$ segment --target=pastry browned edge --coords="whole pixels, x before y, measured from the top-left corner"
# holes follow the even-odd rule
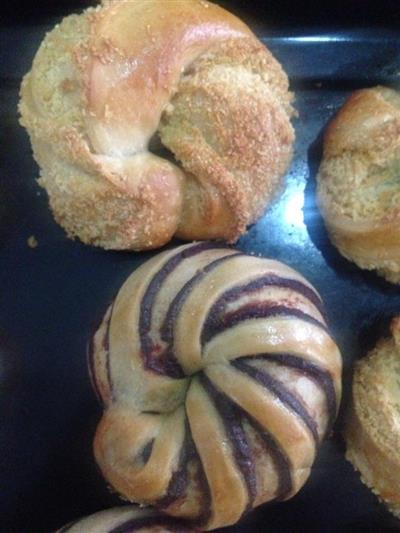
[[[362,481],[386,504],[388,508],[396,517],[400,519],[400,317],[395,317],[391,324],[391,338],[382,339],[370,353],[356,364],[353,383],[351,411],[346,426],[345,436],[347,447],[346,457],[360,473]]]
[[[94,514],[70,523],[55,532],[58,533],[132,533],[136,532],[141,533],[200,533],[200,530],[192,528],[186,521],[160,514],[148,508],[142,509],[136,506],[127,505],[98,512]]]
[[[152,258],[130,276],[107,311],[90,347],[90,367],[94,386],[104,405],[104,414],[95,434],[94,449],[98,465],[109,484],[127,500],[156,507],[170,515],[188,518],[208,530],[236,523],[246,512],[267,501],[288,499],[298,492],[308,478],[317,450],[335,420],[341,393],[341,355],[328,330],[320,296],[301,275],[280,262],[247,255],[226,246],[203,242],[172,249]]]
[[[317,178],[318,186],[318,200],[324,220],[333,243],[344,256],[364,269],[375,270],[391,282],[400,283],[400,186],[399,182],[400,166],[400,94],[395,90],[379,86],[373,88],[360,90],[352,94],[347,100],[325,132],[322,161]]]
[[[234,241],[260,216],[282,183],[282,178],[291,159],[294,134],[290,121],[293,112],[287,77],[280,65],[243,22],[217,5],[201,0],[105,0],[97,7],[66,18],[45,37],[22,84],[20,106],[21,122],[29,132],[35,158],[41,169],[39,183],[46,189],[55,218],[71,237],[79,237],[83,242],[111,249],[148,249],[162,246],[175,235],[186,240],[216,238]],[[156,135],[175,157],[175,161],[154,155],[149,145]]]

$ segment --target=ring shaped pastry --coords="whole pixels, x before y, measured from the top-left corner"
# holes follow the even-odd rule
[[[231,241],[237,239],[261,214],[277,190],[291,158],[294,133],[289,120],[293,112],[287,77],[279,64],[243,22],[218,6],[202,0],[104,0],[99,7],[65,19],[46,36],[21,87],[21,122],[28,130],[36,160],[41,168],[40,183],[47,191],[54,216],[70,236],[79,237],[83,242],[113,249],[145,249],[158,247],[169,241],[174,234],[184,239],[220,238]],[[149,147],[155,136],[174,154],[175,162],[153,154]]]
[[[398,178],[400,169],[400,93],[388,88],[376,87],[355,92],[347,101],[327,129],[324,140],[323,160],[317,177],[318,185],[318,201],[332,241],[342,254],[362,268],[375,270],[391,282],[400,283],[400,187]]]
[[[400,519],[400,317],[396,317],[391,324],[391,338],[382,339],[370,353],[356,365],[353,383],[352,398],[352,405],[345,433],[347,448],[346,457],[361,474],[361,479],[378,497],[382,499],[392,513]]]
[[[137,506],[122,506],[99,512],[68,524],[57,531],[56,533],[132,533],[136,532],[141,533],[195,533],[200,531],[193,528],[185,521],[181,520],[158,513],[149,509],[142,509]]]
[[[203,242],[173,249],[158,255],[140,267],[124,284],[94,337],[90,351],[90,366],[94,384],[106,410],[96,432],[94,446],[97,462],[110,485],[127,500],[154,505],[168,514],[192,519],[208,530],[232,524],[253,507],[274,499],[287,499],[294,495],[308,478],[317,448],[335,419],[341,390],[341,356],[327,329],[319,295],[303,277],[282,263],[244,254],[228,247]]]

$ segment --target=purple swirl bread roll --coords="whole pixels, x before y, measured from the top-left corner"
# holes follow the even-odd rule
[[[296,494],[308,478],[318,447],[335,419],[341,392],[341,359],[339,351],[327,328],[320,297],[313,287],[294,270],[279,262],[246,255],[226,246],[204,242],[169,250],[151,259],[130,276],[108,310],[91,344],[90,365],[94,386],[104,405],[105,412],[96,432],[94,443],[95,456],[104,476],[113,488],[129,501],[153,505],[170,515],[194,520],[207,530],[236,523],[245,512],[267,501],[287,499]]]
[[[166,516],[149,509],[144,509],[134,506],[122,506],[96,513],[73,522],[59,529],[56,533],[131,533],[135,532],[142,533],[199,533],[199,530],[194,529],[186,522],[173,517]]]

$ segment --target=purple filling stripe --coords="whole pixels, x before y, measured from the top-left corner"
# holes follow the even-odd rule
[[[210,380],[203,373],[200,377],[200,381],[203,387],[208,394],[220,416],[224,426],[225,432],[233,448],[233,454],[236,464],[242,475],[246,485],[248,494],[248,503],[244,512],[248,511],[252,508],[257,492],[255,466],[247,436],[243,428],[241,414],[236,406],[228,396],[218,390]]]
[[[223,316],[214,316],[210,313],[206,321],[201,334],[201,345],[203,346],[215,336],[235,326],[241,322],[251,319],[267,318],[281,316],[291,318],[296,318],[312,324],[322,329],[329,334],[325,325],[313,317],[298,309],[289,307],[282,305],[274,305],[268,302],[261,302],[259,303],[251,303]]]
[[[167,349],[162,351],[151,343],[150,338],[145,351],[142,346],[142,350],[141,355],[147,370],[150,370],[158,374],[170,377],[176,379],[182,379],[186,377],[183,370],[178,362],[172,349]]]
[[[196,520],[196,524],[198,524],[201,529],[209,522],[212,512],[212,505],[211,494],[207,478],[204,471],[203,465],[200,458],[198,451],[192,438],[191,434],[189,434],[190,442],[191,444],[189,449],[191,450],[193,455],[193,459],[196,460],[198,467],[197,476],[197,481],[200,491],[203,496],[203,502],[201,506],[199,514]]]
[[[173,474],[169,483],[166,494],[165,496],[156,502],[156,507],[162,510],[168,508],[173,503],[186,494],[188,482],[188,462],[190,458],[190,453],[189,428],[186,420],[185,427],[185,435],[181,450],[177,469]]]
[[[268,431],[247,412],[243,411],[243,416],[245,416],[250,424],[261,439],[265,449],[272,459],[278,478],[278,485],[275,499],[282,500],[288,496],[292,490],[293,485],[291,473],[292,467],[290,460],[279,444]]]
[[[198,451],[193,440],[187,418],[186,417],[185,440],[181,451],[178,470],[181,473],[173,476],[169,484],[166,496],[157,502],[156,505],[161,511],[173,503],[177,499],[185,494],[189,481],[188,469],[190,463],[194,462],[198,467],[197,476],[197,482],[199,486],[199,492],[203,495],[203,499],[198,516],[191,522],[192,527],[197,526],[201,528],[201,525],[207,524],[211,515],[211,499],[209,487]]]
[[[141,302],[141,310],[139,322],[139,327],[142,335],[149,333],[151,326],[153,306],[155,298],[161,286],[167,277],[185,260],[208,250],[225,248],[228,250],[232,249],[227,246],[222,244],[207,242],[201,242],[199,244],[189,247],[174,255],[169,259],[153,277],[148,286]]]
[[[288,408],[295,413],[298,418],[300,418],[311,434],[316,446],[319,444],[319,439],[317,425],[315,421],[310,415],[301,401],[293,394],[280,382],[271,376],[268,372],[260,370],[240,360],[231,361],[231,365],[238,370],[246,374],[259,383],[268,390],[275,396]]]
[[[200,282],[207,274],[224,262],[242,255],[244,255],[238,251],[237,253],[218,258],[210,263],[197,273],[189,280],[185,284],[176,295],[171,304],[168,310],[161,329],[161,339],[170,345],[173,344],[173,332],[176,319],[181,309],[194,286]]]
[[[255,279],[243,285],[234,287],[222,295],[223,300],[222,304],[226,304],[236,300],[244,294],[249,294],[257,292],[262,289],[269,286],[283,288],[292,290],[300,294],[310,301],[318,310],[324,316],[324,311],[322,301],[318,294],[312,289],[301,281],[289,278],[284,278],[274,274],[268,274]]]
[[[271,361],[276,363],[296,370],[314,381],[324,392],[326,400],[328,415],[328,422],[326,431],[327,435],[331,430],[336,417],[337,407],[336,393],[332,376],[329,372],[320,368],[315,364],[300,357],[292,354],[284,353],[267,353],[263,354],[259,354],[246,356],[238,358],[237,361],[254,360],[258,359]]]
[[[207,242],[203,242],[187,248],[179,252],[170,258],[153,277],[148,286],[143,297],[140,307],[139,326],[139,331],[142,357],[146,368],[160,374],[175,378],[183,378],[184,374],[179,364],[174,357],[172,350],[167,351],[160,357],[159,349],[155,346],[149,335],[151,328],[153,309],[155,298],[162,285],[166,279],[184,260],[192,257],[205,251],[215,249],[225,249],[230,250],[229,245]]]
[[[310,301],[317,309],[325,320],[325,314],[321,300],[318,294],[309,287],[300,281],[269,274],[260,277],[245,284],[233,288],[225,292],[213,305],[210,310],[205,325],[204,323],[203,332],[211,328],[212,324],[219,322],[228,304],[243,296],[256,293],[263,288],[270,286],[273,287],[287,288],[300,294]]]
[[[264,427],[239,405],[235,405],[235,409],[237,414],[237,418],[246,419],[260,438],[266,451],[270,455],[276,471],[278,479],[278,484],[276,496],[276,499],[285,499],[291,492],[293,487],[291,474],[292,466],[289,458],[276,440]],[[254,480],[254,486],[256,490],[256,480]]]

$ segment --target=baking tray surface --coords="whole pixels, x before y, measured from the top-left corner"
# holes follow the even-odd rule
[[[33,55],[47,28],[38,25],[3,28],[0,62],[1,127],[0,210],[0,427],[0,531],[24,533],[49,532],[78,517],[119,503],[119,499],[109,492],[94,464],[91,448],[93,434],[101,412],[91,388],[86,367],[86,344],[102,314],[127,276],[154,253],[105,252],[67,239],[50,214],[45,193],[34,183],[38,170],[33,160],[27,135],[17,124],[16,110],[20,78],[29,68]],[[400,523],[390,516],[344,459],[344,448],[340,433],[348,401],[353,362],[364,354],[385,327],[389,317],[400,310],[400,289],[383,281],[373,274],[364,272],[342,258],[330,244],[315,202],[315,175],[321,151],[321,133],[324,126],[352,90],[381,83],[395,87],[399,85],[400,65],[400,30],[332,31],[326,32],[299,30],[289,33],[267,30],[258,19],[254,29],[289,73],[299,115],[295,122],[297,136],[294,161],[287,176],[287,188],[265,215],[236,245],[243,251],[281,260],[298,270],[319,290],[325,303],[330,325],[344,357],[344,395],[341,412],[332,437],[322,446],[309,481],[300,493],[289,502],[261,506],[238,526],[226,529],[231,532],[295,532],[388,531],[400,530]],[[37,247],[28,246],[28,239],[34,235]]]

